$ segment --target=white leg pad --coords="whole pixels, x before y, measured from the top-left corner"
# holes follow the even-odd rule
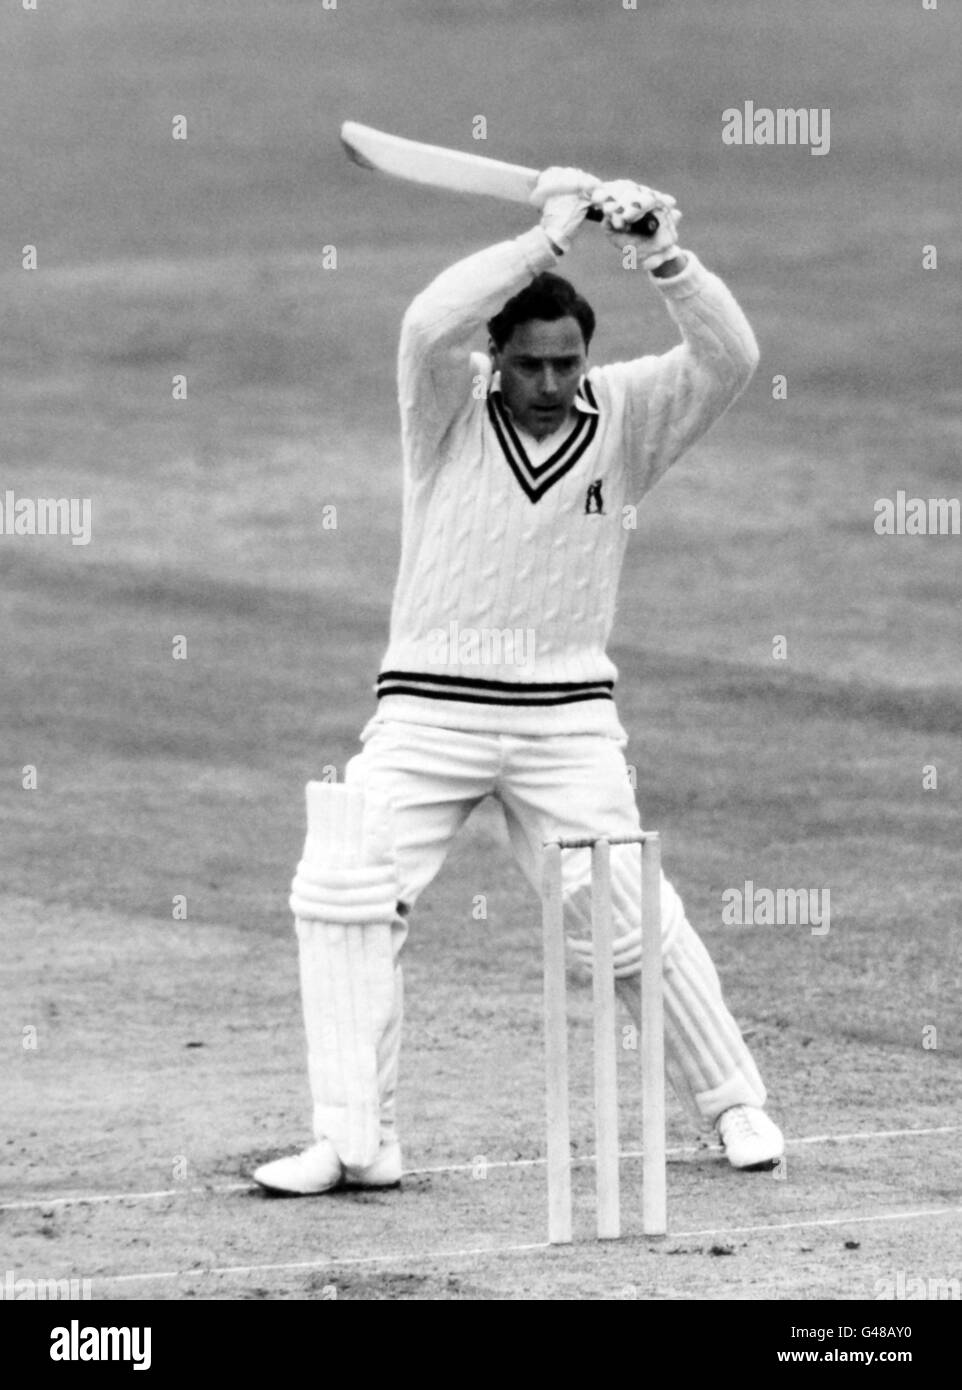
[[[308,786],[308,834],[296,881],[299,885],[295,922],[299,945],[300,976],[316,1137],[330,1139],[345,1167],[362,1168],[374,1162],[381,1140],[381,1104],[377,1050],[394,1012],[395,982],[391,925],[396,905],[396,871],[391,850],[387,807],[366,803],[362,789],[311,782]],[[347,912],[338,892],[329,887],[348,868],[358,889],[369,871],[371,891],[360,894],[372,904],[364,921],[357,920],[356,904]],[[395,873],[391,892],[384,892],[389,870]],[[302,890],[313,882],[316,892]]]

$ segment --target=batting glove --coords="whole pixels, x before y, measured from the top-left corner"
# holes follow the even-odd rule
[[[531,203],[542,211],[541,226],[556,249],[562,253],[569,251],[575,235],[581,226],[592,203],[592,195],[601,183],[596,177],[580,169],[554,166],[541,173],[530,197]]]
[[[592,201],[602,212],[605,226],[615,244],[621,247],[630,243],[636,245],[646,253],[642,266],[648,270],[654,269],[677,254],[677,225],[682,215],[673,197],[628,180],[615,180],[604,184],[595,190]],[[652,213],[658,221],[657,231],[650,237],[631,232],[630,228],[648,213]]]

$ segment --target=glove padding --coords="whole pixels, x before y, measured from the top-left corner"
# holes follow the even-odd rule
[[[677,225],[682,215],[674,197],[629,180],[614,180],[603,184],[594,191],[592,202],[602,211],[605,227],[614,243],[620,247],[630,244],[636,245],[646,253],[642,266],[649,271],[675,256],[677,249]],[[650,237],[631,232],[631,226],[649,213],[653,213],[658,222],[658,230]]]
[[[542,211],[541,226],[554,246],[562,252],[569,250],[575,235],[580,228],[593,201],[593,193],[600,185],[600,180],[583,170],[569,167],[552,166],[541,173],[530,197],[530,202]]]
[[[590,203],[596,190],[604,186],[601,180],[580,168],[553,166],[541,172],[529,199],[533,206],[542,209],[549,198],[564,194],[584,196]]]

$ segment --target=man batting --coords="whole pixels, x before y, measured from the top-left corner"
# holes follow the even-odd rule
[[[542,843],[552,839],[636,836],[642,827],[624,756],[627,739],[612,697],[617,670],[606,654],[626,540],[622,507],[639,501],[745,388],[759,359],[751,328],[726,286],[677,244],[678,211],[672,198],[627,180],[604,184],[581,170],[552,168],[542,173],[531,199],[542,215],[538,228],[465,259],[442,274],[410,305],[402,325],[398,372],[404,470],[402,551],[388,646],[377,683],[379,704],[341,786],[308,783],[308,835],[292,890],[314,1112],[314,1145],[256,1169],[255,1180],[271,1192],[310,1195],[346,1186],[396,1186],[403,1170],[394,1109],[403,1016],[401,955],[413,907],[473,808],[490,795],[502,804],[513,852],[531,885],[540,885]],[[764,1111],[765,1087],[722,994],[716,971],[671,882],[661,879],[667,1071],[677,1094],[703,1128],[714,1126],[735,1169],[770,1168],[783,1153],[782,1135]],[[553,270],[594,204],[617,245],[632,240],[681,333],[681,342],[665,355],[587,368],[595,317],[588,303]],[[641,952],[638,845],[612,849],[616,988],[638,1027]],[[566,856],[563,890],[571,950],[590,968],[590,855],[586,849]],[[521,652],[485,634],[533,634]],[[638,237],[628,229],[653,212],[658,230]],[[472,341],[486,323],[488,352],[471,352]]]

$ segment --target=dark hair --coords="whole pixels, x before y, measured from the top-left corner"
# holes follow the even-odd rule
[[[496,316],[488,321],[487,328],[496,347],[499,351],[505,346],[517,326],[532,320],[556,321],[567,316],[573,316],[579,324],[587,349],[595,329],[595,314],[590,305],[566,279],[550,272],[542,272],[534,278],[530,284],[507,302]]]

